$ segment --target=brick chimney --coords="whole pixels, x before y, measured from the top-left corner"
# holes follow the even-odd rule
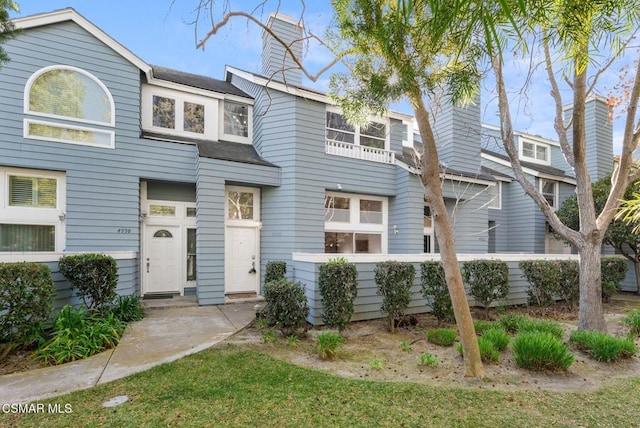
[[[265,30],[263,31],[262,70],[263,75],[274,80],[294,86],[302,86],[302,72],[293,60],[290,54],[281,43]],[[266,26],[272,30],[281,39],[288,45],[298,58],[301,58],[302,52],[302,26],[300,22],[288,16],[278,13],[271,13],[267,21]]]

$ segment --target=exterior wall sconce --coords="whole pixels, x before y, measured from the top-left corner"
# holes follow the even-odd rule
[[[148,215],[148,213],[143,211],[143,212],[140,213],[140,222],[145,223]]]
[[[393,234],[396,235],[398,234],[400,229],[397,225],[393,225]]]
[[[60,221],[64,221],[66,218],[66,213],[63,211],[61,211],[58,216],[58,217]]]

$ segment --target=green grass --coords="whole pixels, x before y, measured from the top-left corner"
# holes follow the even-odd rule
[[[344,379],[323,372],[301,368],[234,345],[224,345],[130,377],[69,395],[47,399],[44,403],[69,403],[74,413],[58,415],[54,414],[0,415],[0,426],[35,427],[66,427],[70,426],[99,427],[213,426],[308,427],[346,426],[361,427],[379,426],[462,427],[543,426],[636,426],[640,418],[640,409],[637,398],[640,394],[640,379],[631,379],[591,393],[564,393],[541,391],[495,391],[486,382],[466,387],[439,387],[422,383],[380,382]],[[103,401],[120,395],[128,395],[131,401],[113,408],[102,408]]]

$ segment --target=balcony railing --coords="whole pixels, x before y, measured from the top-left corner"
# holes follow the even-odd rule
[[[395,164],[395,154],[394,152],[376,148],[331,140],[326,140],[325,152],[328,154],[363,160],[389,164]]]

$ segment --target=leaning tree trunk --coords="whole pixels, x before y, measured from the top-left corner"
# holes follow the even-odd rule
[[[438,240],[446,282],[451,298],[455,319],[460,333],[465,367],[465,376],[484,378],[484,372],[477,339],[465,291],[455,248],[453,229],[447,212],[442,193],[437,148],[426,108],[420,93],[411,97],[419,128],[423,141],[424,152],[422,156],[422,181],[425,187],[425,197],[430,206],[434,219],[436,236]]]
[[[640,295],[640,254],[636,253],[636,254],[633,261],[634,270],[636,281],[637,290],[636,288],[636,294]]]
[[[585,330],[606,332],[606,327],[602,299],[601,272],[601,243],[593,241],[585,243],[578,248],[580,259],[579,271],[580,279],[579,318],[578,329]]]

